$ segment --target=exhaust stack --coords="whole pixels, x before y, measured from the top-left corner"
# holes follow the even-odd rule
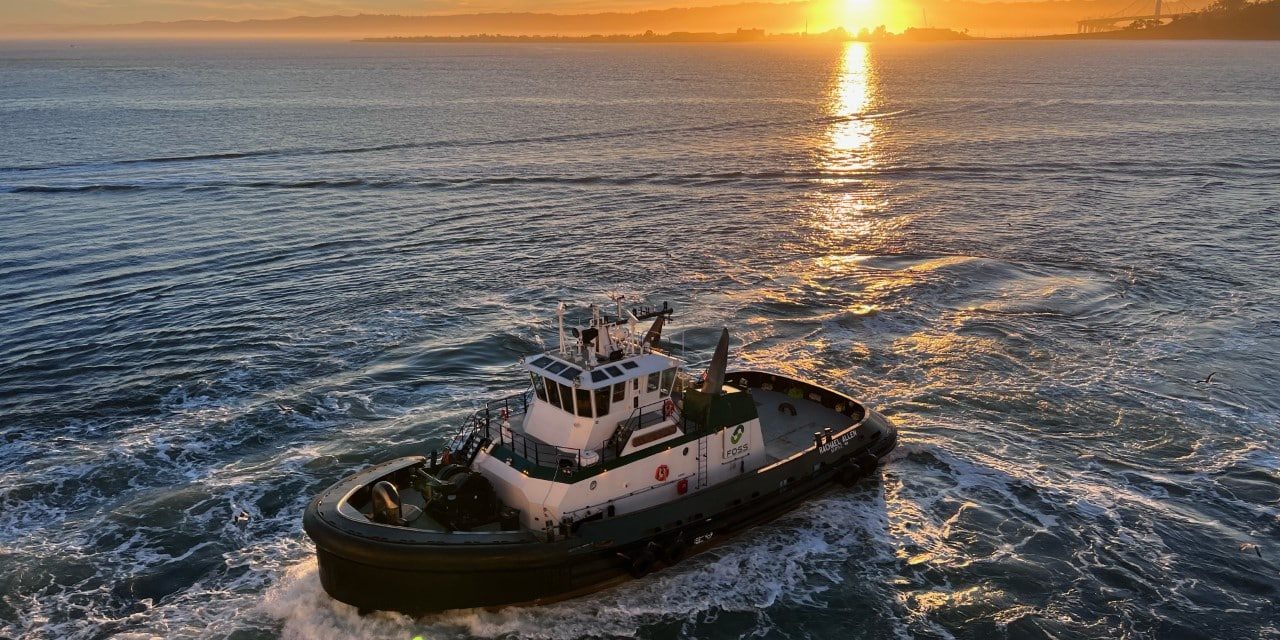
[[[729,341],[729,331],[723,327],[721,336],[713,355],[711,362],[707,371],[706,379],[701,392],[709,394],[720,394],[723,388],[727,364]]]

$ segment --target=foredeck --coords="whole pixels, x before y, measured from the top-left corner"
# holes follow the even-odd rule
[[[756,405],[765,442],[766,458],[770,464],[814,445],[813,434],[826,428],[839,431],[855,424],[857,418],[838,412],[819,403],[805,398],[796,398],[780,392],[751,387],[750,392]],[[779,410],[785,403],[795,408],[795,416],[786,410]]]

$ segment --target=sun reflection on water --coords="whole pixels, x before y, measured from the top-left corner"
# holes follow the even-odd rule
[[[863,43],[847,43],[843,48],[831,79],[825,109],[829,124],[821,153],[822,189],[813,222],[818,231],[815,239],[833,252],[845,253],[862,251],[880,244],[894,225],[892,219],[873,215],[885,209],[884,197],[875,183],[875,170],[880,163],[880,153],[876,145],[878,127],[885,126],[874,117],[879,95],[879,86],[870,45]]]
[[[875,165],[870,152],[875,123],[866,117],[873,105],[873,90],[875,80],[870,62],[869,44],[852,42],[846,43],[829,96],[828,113],[832,120],[830,132],[830,147],[827,154],[826,169],[833,171],[857,171],[870,169]]]

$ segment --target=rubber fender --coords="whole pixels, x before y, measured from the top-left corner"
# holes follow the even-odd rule
[[[841,467],[837,474],[837,479],[844,487],[851,487],[855,485],[862,476],[862,470],[860,466],[854,463],[850,462]]]
[[[677,563],[686,557],[688,550],[688,545],[681,533],[663,549],[663,558],[665,563],[670,566]]]
[[[655,554],[647,547],[632,559],[629,568],[631,575],[636,578],[641,578],[647,575],[651,572],[656,561]]]
[[[864,454],[857,459],[857,463],[860,470],[860,475],[864,477],[868,476],[875,472],[878,465],[879,461],[874,455],[868,454]]]

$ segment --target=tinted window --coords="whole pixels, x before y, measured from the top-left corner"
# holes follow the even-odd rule
[[[573,413],[573,390],[565,384],[558,384],[560,392],[561,408],[567,412]]]
[[[536,374],[530,374],[532,386],[538,398],[544,401],[547,400],[547,396],[542,377]]]
[[[607,386],[594,390],[595,402],[595,411],[597,416],[602,416],[608,414],[610,407],[610,388]]]
[[[626,386],[625,381],[613,384],[612,397],[613,402],[622,402],[625,398],[625,392]]]
[[[592,417],[591,395],[591,391],[586,389],[576,389],[577,409],[577,415],[584,417]]]
[[[552,373],[558,373],[569,367],[566,363],[556,362],[547,367],[547,370]]]
[[[639,366],[633,361],[626,361],[621,363],[622,366],[627,369],[635,369]]]
[[[545,367],[553,361],[550,358],[545,356],[541,356],[532,362],[532,365],[536,367]]]
[[[657,371],[648,375],[647,380],[647,391],[652,392],[658,390],[659,386],[659,379],[660,375]]]
[[[593,382],[600,382],[605,380],[610,376],[603,370],[598,369],[591,372],[591,378]]]
[[[561,404],[558,389],[558,385],[553,381],[548,379],[545,380],[548,399],[549,403],[560,408]]]
[[[623,371],[616,366],[610,366],[606,368],[606,370],[610,376],[617,377],[623,375]]]
[[[569,367],[564,370],[559,374],[566,379],[572,381],[580,375],[581,370],[573,367]]]

